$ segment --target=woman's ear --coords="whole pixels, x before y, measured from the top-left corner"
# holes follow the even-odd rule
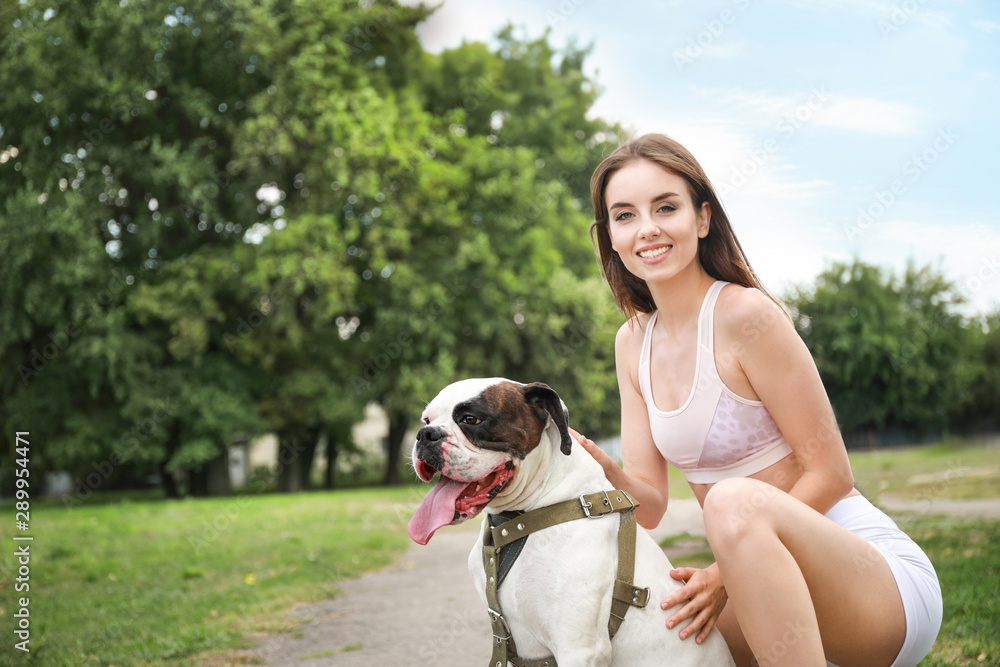
[[[705,238],[710,231],[711,211],[711,206],[709,202],[704,201],[699,212],[698,235],[699,238]]]

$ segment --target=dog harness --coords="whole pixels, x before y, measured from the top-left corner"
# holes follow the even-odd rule
[[[527,536],[534,532],[572,520],[583,519],[595,519],[617,513],[621,514],[618,544],[618,567],[608,626],[609,636],[613,638],[630,606],[646,607],[650,593],[649,588],[638,588],[633,585],[636,537],[636,522],[633,510],[639,505],[623,489],[582,495],[576,500],[570,500],[518,514],[494,526],[492,519],[483,531],[483,557],[486,574],[486,596],[494,641],[490,667],[507,667],[508,662],[516,667],[556,667],[555,658],[525,659],[518,657],[511,632],[501,610],[498,595],[498,587],[517,554],[506,558],[503,550],[507,547],[519,553]]]

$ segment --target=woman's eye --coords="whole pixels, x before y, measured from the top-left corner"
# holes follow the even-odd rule
[[[634,217],[632,213],[627,211],[623,211],[615,217],[615,221],[624,221]]]
[[[664,212],[668,213],[673,211],[676,210],[672,205],[666,204],[659,208],[657,212]]]
[[[476,425],[480,424],[483,420],[471,415],[466,415],[461,418],[460,423],[468,425]]]

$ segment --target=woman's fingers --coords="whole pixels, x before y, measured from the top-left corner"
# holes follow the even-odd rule
[[[698,613],[701,608],[701,603],[700,605],[693,596],[683,606],[668,619],[666,625],[668,629],[672,629],[686,619],[691,617]],[[680,591],[676,596],[682,595]],[[682,598],[681,602],[685,601]]]
[[[692,577],[697,570],[696,568],[684,567],[676,568],[670,571],[670,576],[674,578],[685,582]]]
[[[696,643],[701,644],[709,635],[714,627],[715,627],[718,615],[711,615],[706,622],[696,638]]]
[[[689,600],[692,596],[693,592],[685,586],[676,591],[661,602],[661,608],[665,610],[669,609],[683,602]],[[686,584],[687,580],[691,577],[696,570],[693,568],[677,568],[671,570],[669,573],[671,577]],[[668,628],[673,626],[668,623]]]
[[[708,625],[712,618],[713,613],[711,607],[703,607],[700,611],[686,627],[681,630],[680,637],[683,640],[693,635],[700,630],[703,631],[697,636],[701,639],[696,638],[696,642],[700,643],[704,638],[702,632],[706,637],[711,628]]]
[[[683,603],[687,602],[666,621],[667,629],[672,629],[687,619],[692,619],[679,633],[681,640],[693,636],[697,633],[696,642],[701,643],[710,633],[715,624],[717,613],[713,595],[704,582],[692,577],[699,571],[695,568],[678,568],[671,571],[670,575],[675,579],[686,581],[683,587],[661,602],[661,608],[666,610]]]
[[[569,427],[569,431],[571,435],[591,456],[600,462],[606,455],[594,442],[573,429]]]
[[[589,452],[593,454],[595,450],[599,449],[594,442],[573,429],[571,427],[569,431],[572,437]]]

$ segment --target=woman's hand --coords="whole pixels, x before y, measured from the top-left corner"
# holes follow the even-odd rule
[[[587,438],[572,428],[569,428],[569,432],[574,439],[601,465],[605,472],[605,476],[614,483],[612,476],[620,472],[620,468],[617,462],[601,449],[591,440]]]
[[[661,602],[661,608],[666,610],[686,601],[683,607],[672,615],[667,621],[667,627],[672,628],[687,618],[694,618],[680,632],[680,638],[685,639],[697,632],[696,642],[700,644],[706,639],[715,625],[728,599],[717,565],[714,564],[704,569],[688,568],[678,568],[670,571],[671,578],[685,582],[685,586]]]

